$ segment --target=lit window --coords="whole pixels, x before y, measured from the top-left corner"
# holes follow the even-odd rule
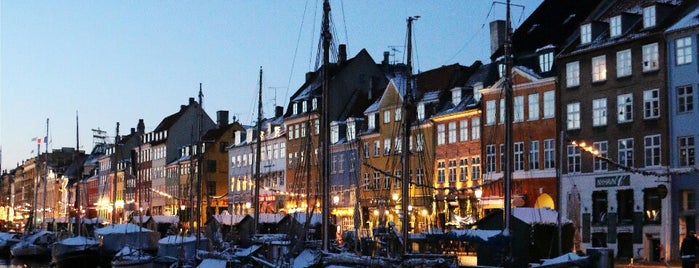
[[[643,95],[644,105],[644,119],[651,119],[660,117],[659,96],[659,89],[654,89],[652,90],[648,90],[644,91]]]
[[[617,97],[617,105],[618,123],[624,123],[633,121],[633,98],[632,94],[624,94]]]
[[[661,156],[661,146],[660,142],[661,135],[652,135],[650,136],[645,136],[644,139],[645,161],[645,166],[647,167],[660,166]]]
[[[621,35],[622,28],[621,21],[621,16],[616,16],[611,18],[610,19],[609,23],[610,31],[610,37],[616,37],[620,35]]]
[[[567,105],[567,128],[568,130],[579,129],[580,127],[580,103],[571,103]]]
[[[593,126],[603,126],[607,124],[607,102],[605,98],[601,99],[595,99],[592,101],[593,117],[593,123],[592,121]]]
[[[591,26],[590,24],[586,24],[581,26],[580,33],[581,34],[580,39],[581,44],[587,44],[591,42],[592,34],[591,30]]]
[[[606,80],[606,55],[603,55],[592,58],[592,81],[595,82],[602,81]]]
[[[625,50],[619,51],[616,53],[617,67],[617,77],[621,77],[630,76],[632,73],[632,63],[631,52],[630,48]]]
[[[658,46],[657,42],[652,44],[644,45],[642,48],[643,58],[642,56],[643,64],[643,71],[650,71],[659,69],[659,57]]]
[[[676,64],[678,65],[687,64],[692,62],[692,41],[691,37],[680,38],[675,40],[676,52]]]
[[[643,8],[643,27],[646,28],[652,27],[656,25],[656,11],[655,6],[651,6]]]

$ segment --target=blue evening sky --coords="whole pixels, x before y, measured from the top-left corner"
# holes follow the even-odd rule
[[[31,138],[46,136],[46,118],[50,119],[49,150],[76,146],[76,111],[79,115],[81,150],[90,151],[93,145],[92,128],[106,130],[111,142],[115,133],[116,122],[121,122],[120,133],[125,134],[143,118],[148,132],[198,93],[199,83],[203,83],[205,110],[214,121],[217,110],[227,110],[243,124],[254,122],[259,82],[259,67],[263,68],[263,90],[264,116],[272,116],[274,104],[286,106],[289,96],[302,85],[305,73],[315,69],[323,0],[197,1],[72,1],[44,1],[2,0],[0,4],[0,145],[2,149],[2,169],[11,169],[24,160],[36,155],[36,144]],[[384,51],[392,51],[391,61],[404,62],[406,38],[406,19],[417,14],[422,17],[414,23],[414,70],[427,70],[454,63],[470,65],[477,60],[489,62],[489,21],[505,18],[505,4],[485,0],[435,1],[363,0],[331,1],[335,43],[347,44],[349,58],[365,47],[376,62],[381,62]],[[513,27],[517,27],[540,4],[542,0],[512,0],[513,4],[525,5],[512,8]]]

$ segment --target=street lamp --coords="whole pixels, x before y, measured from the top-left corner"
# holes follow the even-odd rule
[[[482,188],[477,188],[474,192],[474,194],[477,200],[476,211],[476,217],[478,220],[480,213],[480,200],[482,196]]]

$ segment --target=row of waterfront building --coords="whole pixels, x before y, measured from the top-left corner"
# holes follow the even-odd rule
[[[407,83],[404,64],[390,64],[386,53],[379,64],[364,49],[348,60],[346,48],[340,44],[336,62],[311,73],[283,107],[276,107],[274,116],[261,120],[261,128],[228,121],[228,111],[217,111],[215,123],[194,98],[147,133],[142,120],[126,134],[117,133],[115,141],[97,145],[89,155],[66,147],[28,160],[3,175],[0,219],[19,224],[27,218],[33,199],[47,199],[47,205],[35,205],[39,219],[71,216],[80,198],[77,212],[120,222],[137,212],[155,215],[178,215],[196,225],[213,213],[250,214],[255,181],[262,187],[259,203],[262,213],[320,212],[321,196],[320,110],[329,113],[330,173],[332,217],[339,230],[368,229],[399,221],[401,198],[410,198],[410,232],[420,232],[435,228],[463,227],[504,206],[503,170],[506,157],[511,159],[513,174],[512,205],[519,207],[548,207],[561,212],[575,227],[574,251],[600,246],[612,249],[618,258],[679,259],[679,242],[686,233],[696,230],[698,178],[695,143],[699,135],[696,89],[699,84],[698,48],[699,14],[696,0],[585,1],[545,0],[512,34],[513,141],[511,156],[505,155],[504,46],[507,30],[504,20],[490,23],[492,57],[485,63],[477,61],[469,66],[453,64],[422,72]],[[330,73],[328,107],[321,107],[322,72]],[[401,179],[410,179],[409,197],[401,196]],[[402,174],[401,155],[408,155],[409,174]],[[403,135],[405,121],[412,122],[409,136]],[[255,173],[256,152],[260,154],[260,174]],[[409,139],[407,149],[401,146],[403,139]],[[200,213],[190,209],[201,203]],[[414,101],[405,98],[409,88]]]

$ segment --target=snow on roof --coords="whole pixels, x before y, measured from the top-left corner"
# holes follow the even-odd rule
[[[307,214],[305,213],[293,213],[289,215],[291,215],[301,224],[305,224],[307,219]],[[317,224],[321,224],[322,222],[322,215],[318,214],[313,214],[311,215],[310,224],[312,225]]]
[[[500,230],[491,230],[469,229],[460,229],[456,230],[452,230],[447,233],[451,236],[468,241],[469,240],[479,239],[485,242],[489,241],[489,239],[496,236],[501,234],[503,232]]]
[[[235,225],[241,222],[247,215],[241,215],[223,214],[219,214],[217,215],[213,215],[216,220],[220,223],[226,225]]]
[[[160,245],[169,245],[182,244],[190,242],[195,242],[197,237],[193,236],[185,236],[173,235],[169,235],[159,240],[158,243]]]
[[[125,224],[112,224],[112,225],[101,228],[95,230],[95,234],[100,235],[104,235],[118,233],[135,233],[139,232],[139,230],[143,232],[154,232],[151,230],[146,228],[142,228],[137,225],[129,223]]]
[[[294,259],[293,266],[294,267],[302,268],[307,267],[312,267],[318,263],[320,259],[320,255],[319,252],[317,252],[307,249],[303,251]]]
[[[699,25],[699,6],[692,11],[690,12],[689,13],[666,30],[665,33],[668,33],[692,27]]]
[[[520,208],[513,208],[512,211],[513,216],[530,225],[535,224],[558,224],[558,215],[557,211],[547,208],[534,208],[522,207]],[[564,223],[570,221],[564,217],[563,216],[562,221]]]
[[[278,214],[266,213],[262,213],[264,214],[259,214],[259,223],[277,223],[285,216],[282,214]]]
[[[58,243],[65,245],[77,246],[82,245],[96,245],[100,243],[97,240],[89,238],[82,236],[76,236],[59,241]]]

